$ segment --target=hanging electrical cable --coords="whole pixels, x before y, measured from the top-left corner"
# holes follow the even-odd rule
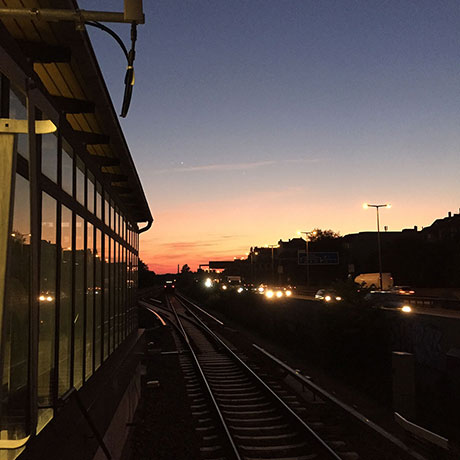
[[[129,53],[121,38],[110,28],[96,21],[85,21],[86,25],[92,26],[104,31],[113,37],[117,42],[121,48],[127,60],[127,67],[124,80],[125,88],[120,117],[125,118],[129,110],[135,79],[134,69],[135,51],[135,45],[137,38],[137,23],[132,21],[131,28],[131,47]]]

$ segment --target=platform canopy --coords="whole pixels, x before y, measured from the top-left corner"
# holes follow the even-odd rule
[[[153,220],[141,183],[101,71],[85,27],[78,27],[74,21],[51,22],[30,16],[12,18],[0,16],[0,39],[3,46],[9,48],[10,55],[16,56],[21,68],[28,67],[28,72],[48,94],[53,105],[64,117],[73,130],[72,139],[80,144],[93,166],[100,172],[99,179],[110,192],[111,196],[115,196],[135,222],[149,222]],[[11,8],[46,8],[74,10],[78,8],[77,2],[72,0],[4,0],[1,6]],[[120,49],[120,79],[124,78],[126,63],[124,55]],[[110,2],[105,4],[112,9],[118,6],[122,9],[122,0],[118,2]],[[116,59],[117,46],[114,42],[114,59]]]

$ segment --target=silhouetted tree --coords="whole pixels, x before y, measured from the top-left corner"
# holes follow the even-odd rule
[[[315,241],[330,240],[340,238],[340,234],[330,229],[324,230],[318,228],[313,230],[312,234],[310,234],[310,241],[315,242]],[[317,232],[314,235],[313,232]]]
[[[139,278],[138,285],[139,283],[139,288],[147,287],[153,284],[154,283],[154,279],[156,275],[153,271],[149,270],[148,266],[140,259],[139,258],[138,269],[138,274]]]
[[[183,274],[190,273],[191,270],[189,266],[187,265],[189,264],[185,264],[182,266],[181,273]]]

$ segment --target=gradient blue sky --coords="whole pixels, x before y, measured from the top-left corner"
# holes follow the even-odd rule
[[[155,219],[154,228],[141,237],[141,256],[156,272],[175,271],[178,264],[188,263],[192,268],[209,260],[244,255],[251,245],[271,244],[293,237],[297,229],[330,228],[343,234],[375,229],[375,213],[361,209],[362,202],[392,202],[393,209],[382,211],[382,223],[392,230],[427,225],[450,210],[457,213],[460,206],[458,178],[460,162],[460,5],[457,1],[283,0],[214,0],[210,1],[144,0],[146,24],[139,27],[136,64],[136,81],[130,114],[121,122]],[[116,108],[120,108],[125,64],[116,43],[101,31],[89,31]],[[81,8],[122,11],[123,1],[79,1]],[[129,25],[114,25],[114,29],[129,40]]]

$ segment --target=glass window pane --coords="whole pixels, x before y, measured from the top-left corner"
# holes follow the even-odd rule
[[[40,136],[41,140],[42,173],[54,182],[57,183],[58,155],[58,140],[56,134],[48,134]]]
[[[88,171],[87,174],[87,208],[90,212],[94,213],[94,189],[95,191],[94,182],[94,178],[93,174]]]
[[[109,351],[109,319],[110,297],[110,248],[109,237],[105,234],[104,259],[104,291],[103,324],[103,333],[104,337],[103,350],[103,356],[104,360],[108,357]]]
[[[84,220],[77,214],[75,226],[75,255],[74,259],[75,265],[75,301],[73,322],[74,332],[74,380],[73,384],[77,389],[81,387],[83,382],[83,358],[84,344],[83,339],[84,327],[84,286],[85,282],[84,271],[84,261],[85,257],[84,246]]]
[[[95,294],[94,283],[94,241],[93,236],[94,228],[92,224],[87,223],[87,235],[86,258],[86,347],[85,370],[85,379],[89,378],[92,374],[93,368],[93,335],[94,313],[94,298]]]
[[[7,273],[6,273],[2,352],[1,361],[3,366],[2,385],[2,396],[0,402],[0,421],[5,439],[16,439],[26,436],[28,387],[28,367],[29,305],[30,237],[30,215],[29,182],[21,176],[16,176],[12,232],[9,238]]]
[[[104,219],[104,223],[108,226],[110,226],[110,207],[108,199],[108,195],[106,192],[105,197],[106,197],[104,205],[105,206],[104,211],[105,214]]]
[[[102,316],[103,318],[102,309],[102,267],[103,262],[102,243],[102,232],[98,229],[96,229],[96,242],[95,265],[95,294],[94,298],[95,320],[95,371],[101,365],[102,336]]]
[[[76,160],[76,198],[79,203],[84,206],[85,204],[85,166],[81,159],[77,155]]]
[[[70,146],[63,139],[62,156],[62,189],[70,195],[72,195],[73,191],[73,152]]]
[[[72,312],[72,212],[67,208],[62,205],[61,228],[61,258],[60,267],[61,275],[60,298],[59,346],[59,395],[64,394],[70,387],[70,364],[71,342]]]
[[[10,100],[9,117],[13,119],[24,120],[28,119],[27,113],[26,98],[24,94],[12,85],[10,92]],[[28,134],[17,134],[17,150],[24,158],[29,159],[29,155]]]
[[[101,187],[99,183],[97,183],[96,203],[96,216],[100,219],[102,220],[102,204]]]
[[[57,256],[56,237],[56,216],[57,204],[55,199],[44,193],[42,197],[41,249],[40,258],[40,285],[39,308],[38,385],[38,404],[44,406],[52,404],[53,388],[55,336],[55,307],[56,285],[56,260]],[[51,408],[39,409],[39,414],[38,432],[53,418],[53,412]]]
[[[116,261],[115,257],[116,253],[116,248],[114,240],[110,238],[110,302],[110,309],[109,314],[110,334],[109,338],[110,346],[110,352],[114,351],[115,337],[115,322],[116,300],[116,284],[115,265]]]

